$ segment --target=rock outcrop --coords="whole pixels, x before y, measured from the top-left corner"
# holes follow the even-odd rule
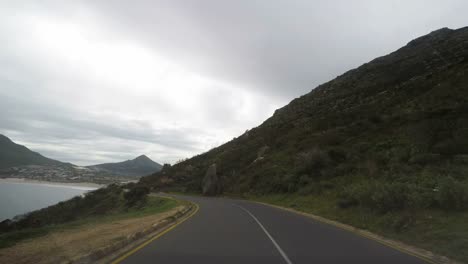
[[[202,182],[202,191],[203,195],[210,196],[214,196],[222,193],[222,186],[220,177],[217,175],[216,164],[212,164],[208,169]]]

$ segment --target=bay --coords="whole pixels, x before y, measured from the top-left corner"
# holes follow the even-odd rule
[[[23,182],[6,182],[0,181],[0,221],[10,218],[10,219],[17,215],[44,208],[62,201],[67,200],[75,196],[81,195],[86,192],[96,189],[95,187],[88,187],[78,186],[47,184]]]

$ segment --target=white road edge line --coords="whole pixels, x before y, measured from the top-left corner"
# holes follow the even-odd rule
[[[234,204],[236,206],[248,213],[257,223],[261,228],[267,236],[272,242],[273,244],[284,259],[287,264],[292,264],[292,262],[286,254],[281,248],[279,245],[270,234],[258,219],[248,210],[240,205]]]

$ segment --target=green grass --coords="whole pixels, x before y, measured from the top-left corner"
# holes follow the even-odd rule
[[[344,209],[336,207],[337,196],[332,192],[328,192],[319,196],[313,195],[281,194],[261,196],[246,196],[247,199],[263,202],[271,204],[295,209],[299,211],[310,213],[353,226],[358,228],[365,229],[388,238],[397,240],[414,246],[419,247],[450,258],[456,260],[468,263],[468,212],[451,212],[439,210],[406,210],[377,214],[365,208],[355,207]]]
[[[74,229],[87,225],[99,224],[132,218],[137,218],[160,213],[165,212],[185,202],[168,198],[149,196],[147,203],[143,208],[132,208],[125,210],[117,211],[107,214],[99,216],[90,216],[74,221],[66,223],[35,228],[28,228],[21,230],[9,232],[0,235],[0,249],[12,246],[21,241],[26,239],[30,239],[46,235],[49,233],[58,231]]]

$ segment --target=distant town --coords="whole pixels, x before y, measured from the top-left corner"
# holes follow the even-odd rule
[[[128,182],[139,180],[135,177],[125,176],[115,174],[108,171],[92,168],[70,165],[66,165],[52,166],[48,165],[44,166],[40,165],[27,165],[23,166],[17,166],[6,169],[0,169],[0,178],[18,178],[41,181],[59,182],[66,183],[75,183],[86,182],[100,184],[106,184]]]

